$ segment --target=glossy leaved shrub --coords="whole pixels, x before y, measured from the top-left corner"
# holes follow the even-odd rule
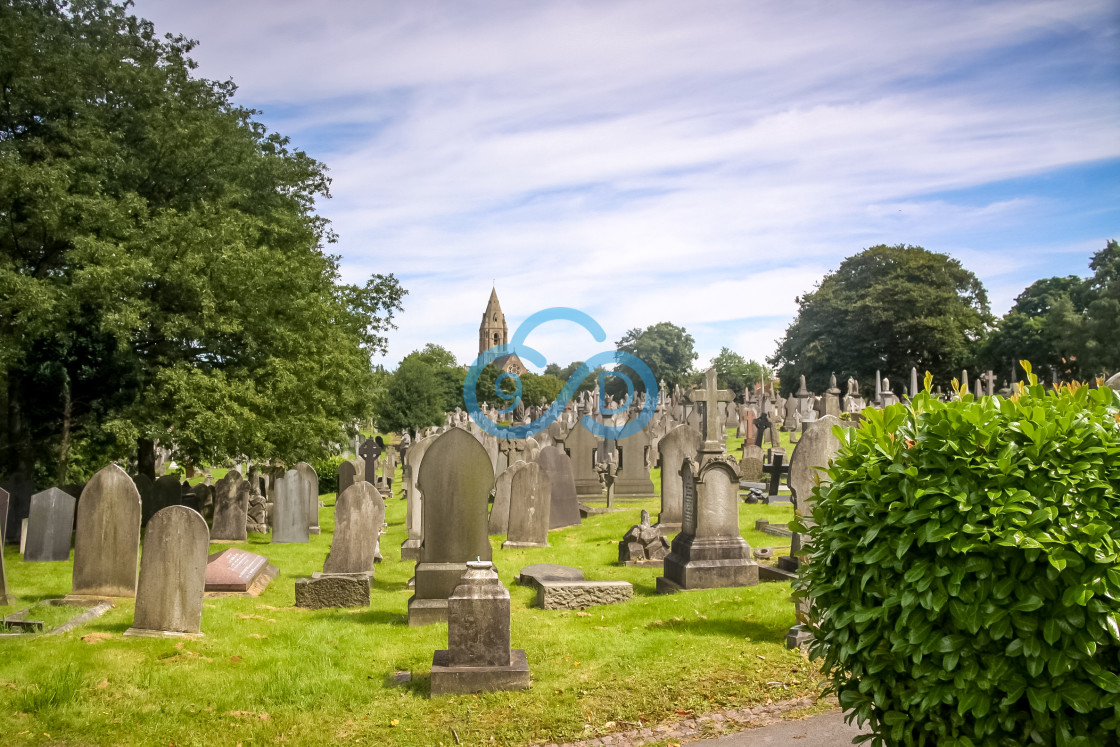
[[[797,587],[814,601],[813,654],[821,657],[842,707],[873,727],[872,745],[1120,745],[1120,395],[1108,389],[1070,388],[1048,391],[1034,380],[1011,399],[964,397],[944,404],[921,392],[911,404],[866,411],[860,429],[835,429],[845,444],[830,471],[832,483],[818,491],[808,561]]]

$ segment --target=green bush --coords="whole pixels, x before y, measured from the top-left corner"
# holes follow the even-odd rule
[[[337,493],[338,487],[338,468],[347,459],[342,456],[333,456],[316,460],[310,463],[318,475],[319,483],[319,490],[320,494],[331,493]]]
[[[1011,399],[993,397],[941,403],[928,395],[928,387],[910,404],[865,411],[861,429],[835,429],[844,444],[829,473],[833,482],[818,491],[807,564],[797,587],[813,600],[813,655],[822,657],[841,706],[873,729],[872,745],[1120,745],[1120,396],[1106,388],[1047,391],[1034,379]]]

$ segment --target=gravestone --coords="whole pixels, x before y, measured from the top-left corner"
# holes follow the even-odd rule
[[[668,541],[662,535],[660,526],[650,526],[649,512],[643,509],[640,515],[640,523],[631,527],[624,535],[619,545],[618,562],[625,565],[662,565],[664,558],[668,555],[670,548]]]
[[[420,559],[415,568],[415,593],[408,603],[409,625],[420,625],[447,620],[447,601],[465,570],[467,561],[478,558],[490,561],[492,553],[487,530],[489,493],[495,481],[488,453],[465,429],[453,428],[435,438],[428,448],[420,467],[417,486],[423,497],[423,538],[420,550]]]
[[[573,472],[572,461],[562,447],[554,445],[542,448],[536,460],[548,478],[550,485],[551,504],[549,514],[549,529],[556,529],[581,524],[581,520],[577,495],[576,481]]]
[[[616,441],[619,458],[618,470],[615,476],[614,491],[615,497],[621,499],[645,498],[656,495],[656,490],[650,478],[648,466],[648,452],[650,448],[650,433],[647,425],[637,432],[625,438]]]
[[[488,535],[502,535],[508,533],[508,527],[513,474],[517,464],[524,464],[523,460],[519,461],[498,474],[494,488],[494,500],[489,514]]]
[[[247,541],[247,515],[249,503],[249,485],[237,470],[231,470],[215,484],[214,513],[211,541]]]
[[[512,468],[508,531],[507,540],[503,543],[502,548],[535,547],[548,547],[549,516],[551,507],[550,482],[547,475],[537,462],[518,462]]]
[[[237,548],[230,548],[208,556],[205,574],[205,592],[210,593],[235,594],[257,596],[279,572],[277,568],[269,563],[266,557]]]
[[[338,493],[339,495],[352,485],[363,480],[364,480],[362,463],[354,460],[347,460],[340,464],[337,471],[338,477]]]
[[[364,468],[364,479],[372,484],[376,484],[378,460],[384,449],[384,441],[380,437],[367,439],[361,444],[358,453],[363,462]]]
[[[428,449],[436,439],[435,435],[420,439],[410,447],[406,456],[405,496],[407,501],[406,506],[406,525],[408,536],[401,546],[401,560],[419,560],[423,533],[423,497],[417,485],[420,466]]]
[[[740,469],[741,479],[750,482],[759,482],[764,478],[765,456],[762,447],[755,444],[745,442],[743,446],[742,454],[740,462]]]
[[[76,498],[57,488],[51,488],[31,496],[30,511],[27,521],[27,533],[23,558],[24,562],[40,562],[65,561],[70,559],[71,540],[75,524],[75,514]]]
[[[182,501],[183,489],[177,475],[163,475],[156,480],[153,487],[151,501],[147,504],[142,504],[142,520],[144,527],[156,512],[171,505],[180,505]]]
[[[155,493],[154,480],[146,474],[142,472],[133,479],[134,483],[141,498],[142,510],[142,519],[149,518],[157,510],[155,504]]]
[[[657,593],[669,593],[694,589],[758,585],[758,565],[751,557],[750,547],[740,534],[738,506],[739,473],[734,458],[708,452],[702,454],[702,462],[696,471],[694,460],[686,458],[681,468],[683,498],[681,531],[673,540],[670,553],[664,560],[664,576],[656,578]]]
[[[307,511],[309,530],[309,534],[316,535],[321,533],[318,514],[319,510],[319,478],[314,468],[306,462],[300,462],[295,465],[301,487],[301,492],[307,503]]]
[[[571,459],[576,488],[577,497],[581,499],[600,497],[604,491],[596,469],[595,453],[598,446],[598,439],[577,421],[565,440],[565,447]]]
[[[6,489],[0,488],[0,551],[2,551],[4,545],[7,540],[7,535],[9,508],[11,502],[9,493]]]
[[[467,564],[459,582],[450,594],[448,602],[448,649],[435,651],[431,673],[431,695],[435,695],[529,689],[530,674],[524,650],[510,649],[510,594],[501,583],[491,562],[485,561],[472,561]]]
[[[133,625],[125,632],[125,636],[169,636],[200,633],[206,575],[209,534],[206,523],[201,514],[186,506],[172,506],[156,512],[146,528],[144,553],[139,576]]]
[[[324,574],[365,574],[372,577],[374,562],[378,556],[380,531],[385,519],[385,503],[377,489],[365,480],[351,486],[338,497],[335,507],[335,527],[330,552],[324,564]]]
[[[682,505],[682,482],[680,478],[680,467],[686,457],[695,460],[703,440],[699,431],[686,424],[682,424],[675,427],[659,441],[658,448],[661,471],[661,510],[658,516],[658,523],[664,533],[673,533],[680,530]]]
[[[247,481],[249,485],[249,507],[247,511],[247,531],[265,533],[269,531],[268,523],[269,519],[268,513],[269,505],[264,493],[264,478],[260,473],[258,466],[254,464],[249,471]]]
[[[272,543],[309,543],[309,536],[306,499],[302,494],[299,481],[299,474],[294,468],[286,472],[282,478],[278,477],[273,484],[273,510]]]
[[[810,524],[813,506],[812,491],[819,484],[829,482],[825,471],[842,444],[833,432],[831,427],[842,424],[838,417],[826,416],[807,427],[801,439],[795,448],[790,460],[788,481],[795,510],[805,523]],[[794,533],[790,556],[779,557],[779,569],[793,571],[799,567],[800,561],[797,554],[807,539],[799,533]]]
[[[115,464],[110,464],[96,473],[83,490],[77,509],[77,525],[75,541],[72,596],[135,597],[136,591],[141,521],[141,505],[140,496],[131,478]]]
[[[0,605],[7,605],[15,603],[14,597],[9,594],[6,578],[5,564],[3,548],[4,543],[0,540]]]

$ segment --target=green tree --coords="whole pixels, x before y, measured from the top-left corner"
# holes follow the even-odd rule
[[[1110,240],[1103,249],[1094,254],[1090,262],[1090,268],[1094,274],[1086,283],[1085,344],[1082,354],[1083,358],[1082,370],[1088,375],[1120,372],[1120,244],[1115,240]]]
[[[128,14],[127,7],[100,0],[10,0],[0,6],[0,163],[0,389],[8,414],[0,429],[0,473],[41,482],[85,477],[82,473],[134,451],[138,439],[159,439],[178,459],[195,463],[240,455],[290,460],[314,457],[370,413],[371,354],[385,350],[385,333],[404,293],[393,276],[375,275],[363,286],[340,283],[337,260],[322,248],[334,239],[325,220],[314,212],[315,200],[329,197],[327,169],[253,119],[255,113],[234,104],[235,85],[192,77],[191,43],[182,37],[159,38],[151,24]]]
[[[698,356],[694,349],[694,338],[683,328],[668,322],[660,322],[644,329],[636,328],[630,330],[615,344],[618,350],[628,352],[643,361],[652,371],[657,382],[664,380],[670,390],[677,385],[685,386],[693,364]],[[638,375],[631,375],[631,379],[634,383],[636,392],[644,391],[644,386]]]
[[[795,392],[799,375],[804,374],[811,390],[824,391],[831,373],[871,381],[876,370],[898,377],[907,376],[912,366],[932,372],[945,385],[971,362],[992,321],[986,293],[978,278],[953,258],[918,247],[879,245],[844,260],[835,272],[827,274],[814,291],[798,298],[799,312],[769,362],[777,368],[783,391]]]
[[[1080,317],[1083,312],[1083,279],[1073,275],[1065,277],[1053,277],[1038,280],[1021,293],[1008,313],[1000,320],[985,342],[982,356],[987,365],[997,371],[1006,371],[1020,360],[1029,360],[1038,368],[1045,370],[1052,366],[1067,376],[1075,376],[1076,360],[1083,342],[1083,331]]]
[[[453,354],[445,348],[429,342],[423,349],[409,354],[404,360],[414,357],[429,366],[432,371],[436,387],[440,393],[440,399],[442,412],[450,412],[458,408],[465,408],[462,391],[466,370],[457,363]]]
[[[748,361],[741,356],[725,346],[716,357],[711,360],[711,365],[716,369],[719,388],[729,389],[735,392],[737,400],[741,402],[746,388],[754,386],[765,379],[768,374],[767,368],[754,360]]]
[[[414,353],[404,359],[390,378],[383,392],[374,404],[376,426],[380,431],[388,433],[407,429],[414,438],[417,431],[423,428],[444,424],[444,394],[434,368],[419,355]]]

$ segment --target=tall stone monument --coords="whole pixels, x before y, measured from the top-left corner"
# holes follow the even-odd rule
[[[751,557],[750,547],[740,534],[738,507],[739,472],[735,458],[721,454],[718,417],[704,418],[704,442],[700,448],[700,463],[685,457],[679,471],[682,482],[682,525],[680,533],[674,538],[669,555],[664,559],[664,575],[657,579],[657,593],[669,593],[693,589],[757,585],[758,567]],[[715,412],[719,401],[728,401],[732,395],[731,391],[717,389],[714,368],[707,371],[705,388],[691,394],[693,403],[703,403],[705,411]]]
[[[273,485],[273,514],[272,543],[309,543],[309,524],[307,516],[307,499],[302,493],[298,470],[292,469],[286,471],[283,477],[277,477]]]
[[[487,531],[489,494],[494,482],[493,468],[486,450],[467,430],[453,428],[435,438],[429,447],[420,466],[417,486],[423,497],[423,538],[420,548],[420,559],[415,568],[415,592],[408,604],[409,625],[419,625],[446,621],[448,600],[467,567],[467,562],[475,559],[492,560],[492,553]]]
[[[685,423],[675,427],[658,442],[659,459],[661,467],[661,510],[658,516],[658,524],[664,536],[680,531],[682,519],[682,481],[680,477],[680,468],[686,458],[697,459],[703,439],[699,431]]]

